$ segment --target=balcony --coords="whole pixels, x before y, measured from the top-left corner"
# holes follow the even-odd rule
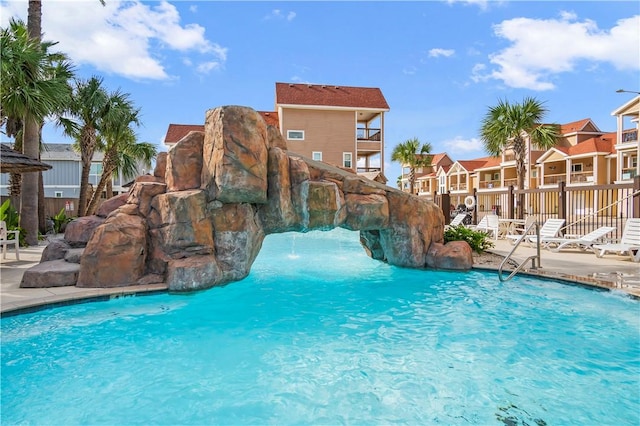
[[[594,181],[593,171],[586,171],[584,172],[572,172],[570,178],[570,183],[587,183],[585,182],[593,183]]]
[[[453,184],[454,183],[450,184],[450,191],[466,191],[467,189],[467,183]]]
[[[567,174],[563,173],[561,174],[544,175],[543,185],[548,185],[557,184],[561,182],[566,182],[566,175]]]
[[[518,187],[517,186],[517,178],[513,178],[511,179],[505,179],[504,182],[504,186],[508,188],[510,186]]]
[[[630,167],[632,168],[623,168],[622,171],[622,180],[629,180],[633,179],[636,175],[636,168],[634,167]]]
[[[632,129],[634,130],[626,130],[622,132],[621,141],[621,143],[635,142],[638,141],[638,133],[637,129]]]
[[[490,180],[486,181],[481,181],[479,184],[479,189],[493,189],[500,188],[501,184],[500,180]]]
[[[357,167],[357,173],[376,172],[380,172],[382,168],[378,167]]]
[[[381,128],[356,128],[356,137],[358,141],[377,141],[377,142],[381,141]]]

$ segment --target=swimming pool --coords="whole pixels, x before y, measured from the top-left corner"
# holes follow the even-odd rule
[[[626,296],[524,277],[501,284],[494,273],[476,271],[461,273],[401,269],[368,259],[358,242],[358,233],[336,230],[326,233],[268,235],[248,279],[196,294],[139,296],[51,309],[0,319],[2,337],[1,424],[439,424],[620,425],[640,423],[640,304]]]

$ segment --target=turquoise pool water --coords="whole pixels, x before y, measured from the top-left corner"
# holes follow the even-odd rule
[[[482,272],[456,273],[400,269],[369,259],[358,244],[358,233],[338,230],[327,233],[269,235],[248,279],[197,294],[140,296],[50,309],[1,319],[1,424],[86,424],[214,424],[223,425],[356,424],[635,425],[640,423],[640,303],[615,293],[598,292],[555,282],[521,278],[500,284],[495,274]]]

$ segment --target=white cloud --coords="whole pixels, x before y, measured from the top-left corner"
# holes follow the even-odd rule
[[[446,0],[447,3],[451,4],[458,3],[462,3],[466,5],[475,5],[479,6],[483,10],[487,8],[489,0]]]
[[[292,11],[287,12],[286,14],[284,13],[279,9],[274,9],[263,19],[267,20],[272,19],[277,19],[291,21],[296,17],[296,13]]]
[[[517,18],[504,21],[493,28],[496,35],[511,42],[510,46],[489,56],[489,62],[493,65],[484,69],[475,67],[471,77],[475,81],[484,81],[490,79],[500,80],[509,87],[537,90],[549,90],[554,88],[553,79],[555,75],[572,71],[579,67],[591,67],[602,64],[610,64],[620,70],[640,70],[640,31],[640,15],[619,20],[610,30],[599,29],[596,22],[588,19],[577,23],[575,14],[571,12],[562,12],[560,18],[547,20],[524,18]]]
[[[459,153],[476,152],[483,150],[483,146],[481,140],[477,138],[465,139],[457,135],[454,139],[446,140],[442,142],[448,152],[459,154]]]
[[[455,51],[452,49],[432,48],[434,49],[429,50],[428,55],[430,57],[441,57],[439,56],[448,57],[454,55]]]
[[[69,55],[76,64],[89,64],[106,73],[111,73],[134,79],[155,79],[159,80],[171,78],[162,59],[163,52],[167,50],[178,51],[185,55],[190,54],[198,57],[184,59],[182,63],[202,63],[196,66],[210,69],[219,68],[226,62],[227,49],[205,38],[205,28],[196,24],[181,25],[179,13],[174,6],[165,1],[157,3],[143,3],[137,0],[133,1],[108,0],[103,8],[99,2],[83,1],[43,2],[43,27],[45,40],[59,41],[57,48]],[[7,2],[2,4],[1,17],[16,16],[26,19],[26,6],[24,2]]]

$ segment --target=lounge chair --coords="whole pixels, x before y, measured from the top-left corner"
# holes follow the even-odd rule
[[[602,257],[608,252],[614,252],[620,255],[628,254],[633,262],[640,262],[640,218],[628,218],[627,220],[619,243],[595,244],[591,247],[595,252],[597,257]]]
[[[467,215],[466,213],[459,213],[452,219],[449,225],[445,226],[445,229],[456,226],[463,225],[463,222]]]
[[[483,231],[493,235],[496,240],[498,239],[499,231],[499,216],[492,214],[486,214],[476,226],[471,226],[470,228],[477,231]]]
[[[558,234],[565,223],[565,219],[547,219],[544,223],[540,229],[540,237],[542,241],[546,238],[555,238]],[[534,246],[537,242],[537,234],[528,234],[526,235],[507,235],[507,238],[512,241],[510,242],[515,245],[518,240],[522,239],[526,242],[531,246]]]
[[[541,238],[541,243],[543,247],[549,249],[550,251],[557,252],[565,248],[577,248],[583,251],[589,249],[603,237],[617,228],[603,225],[595,230],[582,236],[575,238],[548,238],[550,237]]]
[[[7,226],[5,221],[0,221],[0,246],[2,246],[3,255],[3,259],[6,259],[7,250],[7,246],[12,245],[15,247],[16,260],[20,260],[19,257],[19,230],[8,231]],[[14,239],[9,239],[8,236],[12,234],[14,235]]]

